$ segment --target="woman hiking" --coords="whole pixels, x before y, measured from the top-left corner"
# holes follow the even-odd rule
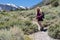
[[[39,26],[40,30],[40,31],[44,31],[44,28],[41,22],[43,21],[44,15],[40,8],[38,6],[37,8],[36,12],[37,10],[36,17],[37,21],[40,27]]]

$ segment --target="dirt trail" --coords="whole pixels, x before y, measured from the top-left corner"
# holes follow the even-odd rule
[[[56,40],[58,39],[53,39],[48,36],[48,31],[44,32],[39,31],[39,32],[29,35],[32,39],[33,37],[33,40]],[[37,24],[37,22],[32,22],[35,23]],[[38,24],[38,26],[39,26],[39,25]]]
[[[58,39],[53,39],[48,36],[47,32],[39,32],[35,33],[29,36],[34,40],[56,40]]]

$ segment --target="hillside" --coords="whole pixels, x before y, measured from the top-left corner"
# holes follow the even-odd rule
[[[30,34],[34,34],[35,32],[38,32],[38,25],[34,23],[38,21],[36,21],[36,11],[35,11],[35,8],[30,10],[23,10],[24,11],[16,10],[16,11],[0,11],[0,32],[2,32],[0,33],[0,38],[1,40],[9,40],[9,37],[11,40],[32,40],[33,39],[28,37],[28,35],[30,35]],[[40,7],[44,13],[45,15],[44,21],[42,23],[44,27],[48,27],[48,30],[47,31],[48,31],[48,34],[46,34],[55,39],[60,39],[60,5],[58,4],[58,5],[55,5],[56,4],[56,2],[53,3],[53,4],[45,5],[45,6]],[[26,36],[26,38],[24,38]],[[20,35],[20,34],[22,34]],[[5,36],[7,36],[5,37]],[[58,2],[59,3],[59,2]],[[40,32],[39,32],[40,33]],[[9,34],[10,34],[10,35]],[[12,36],[13,35],[13,36]],[[27,35],[27,36],[26,35]],[[8,38],[7,37],[8,37]],[[13,38],[12,38],[13,37]],[[15,39],[16,38],[16,39]]]
[[[32,7],[32,9],[35,8],[39,6],[39,7],[46,6],[46,5],[55,4],[55,2],[58,2],[60,6],[60,0],[42,0],[43,1],[38,3]],[[57,4],[57,3],[56,3]]]
[[[29,34],[39,31],[36,29],[38,29],[36,24],[33,24],[32,21],[33,21],[37,22],[36,21],[35,17],[36,15],[34,8],[33,10],[20,11],[16,11],[4,12],[0,12],[0,29],[7,29],[7,30],[11,27],[15,27],[13,26],[21,28],[22,30],[22,32],[23,30],[25,34]],[[45,6],[41,7],[41,8],[45,14],[45,18],[43,22],[43,25],[49,27],[51,25],[52,27],[52,25],[56,26],[53,24],[57,24],[55,23],[59,24],[60,20],[59,16],[60,18],[60,13],[59,9],[60,11],[60,6],[56,7],[51,7],[51,5],[49,5]]]

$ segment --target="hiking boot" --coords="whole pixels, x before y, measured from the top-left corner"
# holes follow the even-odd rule
[[[43,28],[45,27],[41,27],[40,30],[41,31],[47,32],[46,31],[48,30]]]

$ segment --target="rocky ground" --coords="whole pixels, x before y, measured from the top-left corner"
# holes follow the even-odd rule
[[[54,39],[48,36],[48,32],[39,32],[35,33],[29,36],[32,38],[34,39],[32,40],[56,40],[58,39]]]

